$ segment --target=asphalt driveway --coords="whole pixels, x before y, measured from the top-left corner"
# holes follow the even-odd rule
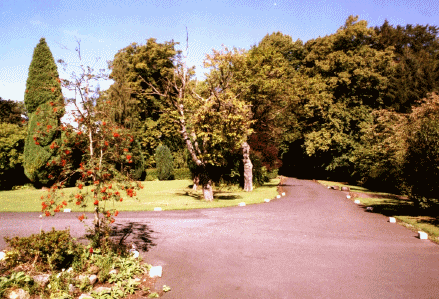
[[[229,208],[185,211],[141,212],[122,212],[117,220],[117,235],[129,234],[128,239],[143,250],[142,255],[148,263],[163,266],[163,277],[157,281],[158,285],[167,284],[172,290],[163,298],[275,298],[439,298],[439,246],[427,240],[418,239],[417,234],[399,225],[389,223],[385,216],[367,212],[346,198],[344,193],[328,189],[318,183],[290,178],[286,181],[283,190],[287,195],[270,203]],[[83,226],[74,218],[75,214],[61,214],[53,218],[40,220],[37,213],[0,213],[0,236],[27,235],[38,232],[41,227],[46,230],[54,226],[59,229],[70,226],[73,235],[79,238],[84,232]],[[0,250],[6,246],[1,237]]]

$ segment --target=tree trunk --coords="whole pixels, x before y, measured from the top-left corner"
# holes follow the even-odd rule
[[[247,142],[242,143],[243,155],[244,175],[244,191],[249,192],[253,191],[253,183],[252,170],[253,166],[250,157],[250,147]]]
[[[193,188],[191,188],[195,191],[196,191],[200,181],[199,175],[198,174],[194,176],[193,181]]]
[[[204,200],[208,201],[212,201],[213,199],[213,194],[212,181],[209,179],[207,179],[203,184],[203,192]]]
[[[95,228],[94,232],[95,236],[94,236],[96,244],[94,245],[98,247],[100,246],[100,227],[99,212],[98,207],[95,207],[94,220],[94,224]]]

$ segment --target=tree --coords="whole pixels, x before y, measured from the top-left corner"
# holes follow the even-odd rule
[[[132,151],[133,149],[134,137],[131,131],[114,120],[115,110],[120,108],[99,96],[99,80],[109,77],[101,72],[97,73],[91,68],[80,64],[79,70],[73,71],[70,79],[63,79],[63,86],[72,91],[77,96],[68,100],[68,104],[72,105],[71,118],[77,123],[77,127],[67,124],[61,124],[58,129],[64,133],[60,143],[54,143],[50,144],[60,152],[60,156],[48,162],[60,168],[61,172],[59,176],[52,172],[48,175],[55,177],[55,182],[42,199],[42,210],[46,216],[54,215],[68,204],[60,190],[65,186],[65,182],[74,175],[79,175],[76,184],[77,190],[71,194],[68,201],[84,209],[90,206],[94,208],[94,232],[93,246],[100,246],[102,237],[106,226],[115,221],[114,217],[118,215],[118,211],[108,206],[111,201],[123,201],[122,193],[135,198],[137,189],[142,188],[141,184],[132,179],[132,169],[128,166],[135,163]],[[80,41],[78,41],[77,53],[81,61]],[[75,151],[80,153],[78,164],[75,158]],[[84,214],[79,217],[80,222],[85,218]],[[61,59],[59,62],[67,66]],[[37,141],[41,137],[37,136]]]
[[[186,67],[180,52],[174,49],[175,42],[167,42],[163,44],[156,43],[155,39],[149,39],[144,46],[133,45],[123,50],[115,60],[120,60],[120,65],[124,65],[125,74],[123,78],[131,90],[132,96],[140,100],[141,105],[151,107],[148,119],[153,120],[167,119],[166,123],[171,132],[179,132],[183,143],[196,166],[205,200],[213,200],[212,179],[213,169],[225,163],[226,153],[241,147],[245,137],[250,133],[249,126],[249,109],[244,102],[236,98],[235,94],[229,89],[221,89],[219,84],[209,85],[202,82],[198,83],[192,80],[194,74],[193,69]],[[161,127],[160,132],[166,131]],[[205,91],[196,91],[203,88]]]
[[[27,182],[23,168],[23,158],[24,144],[26,136],[26,128],[20,125],[2,122],[0,124],[0,189],[9,189],[14,186]]]
[[[372,187],[376,190],[381,190],[394,193],[401,192],[405,192],[404,188],[403,173],[404,158],[406,153],[406,131],[408,123],[408,115],[385,109],[373,110],[371,123],[365,123],[361,130],[361,141],[357,144],[352,156],[352,162],[355,166],[353,176],[353,178],[363,185]]]
[[[156,150],[155,159],[157,166],[158,179],[161,180],[169,180],[173,178],[173,174],[174,166],[173,158],[170,149],[165,145],[159,145]]]
[[[439,27],[427,25],[417,25],[393,26],[386,20],[382,26],[373,28],[377,34],[377,39],[373,42],[372,46],[376,49],[381,51],[389,47],[393,47],[394,59],[396,66],[396,71],[389,78],[389,88],[384,98],[385,105],[399,112],[407,113],[411,111],[411,107],[417,105],[420,100],[426,97],[428,93],[439,91],[439,40],[438,35],[439,31]]]
[[[383,98],[388,88],[388,77],[393,73],[393,52],[388,48],[381,51],[370,47],[376,38],[376,32],[371,28],[367,28],[367,21],[358,21],[358,17],[349,16],[344,25],[335,34],[309,41],[305,44],[305,56],[302,69],[303,75],[295,77],[295,93],[303,107],[298,114],[302,137],[302,142],[298,143],[312,159],[314,165],[322,169],[327,174],[339,174],[337,179],[349,180],[353,171],[352,154],[361,138],[361,129],[364,124],[372,121],[371,114],[374,109],[379,109],[383,107]]]
[[[41,38],[34,50],[33,57],[29,69],[25,95],[25,104],[29,117],[28,132],[24,150],[24,167],[26,176],[36,185],[49,185],[54,181],[48,175],[47,162],[58,155],[57,149],[50,146],[54,143],[60,144],[61,132],[55,129],[59,127],[61,117],[64,112],[64,103],[58,71],[51,52],[44,38]],[[41,126],[44,118],[45,127]]]
[[[5,100],[0,97],[0,122],[3,123],[7,123],[20,125],[27,121],[27,114],[25,110],[23,102],[17,102],[10,100]]]
[[[408,191],[409,197],[413,200],[417,208],[436,208],[439,203],[438,193],[439,189],[437,183],[439,179],[439,149],[438,145],[439,141],[439,96],[433,93],[427,98],[422,100],[419,106],[414,108],[409,118],[406,133],[406,153],[404,159],[404,176]]]
[[[9,189],[14,186],[27,182],[27,180],[24,174],[23,163],[23,154],[26,135],[26,125],[27,121],[23,103],[9,100],[5,100],[0,97],[0,189]]]
[[[159,89],[163,89],[161,78],[170,74],[173,68],[172,58],[178,53],[174,48],[175,42],[157,43],[155,39],[149,38],[146,45],[132,44],[119,51],[109,65],[111,70],[110,78],[116,82],[108,90],[108,99],[113,102],[118,103],[119,107],[115,120],[126,126],[129,121],[129,127],[136,131],[136,138],[141,146],[141,150],[146,160],[146,166],[153,167],[155,163],[154,158],[155,150],[160,143],[167,145],[173,153],[182,156],[184,145],[181,140],[178,130],[173,121],[169,121],[168,115],[163,113],[163,106],[159,96],[144,92],[150,89],[149,84]]]

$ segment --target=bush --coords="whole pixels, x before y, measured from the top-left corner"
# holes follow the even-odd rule
[[[190,169],[188,168],[182,168],[178,169],[175,169],[174,172],[174,179],[177,180],[190,180],[192,179],[192,175]]]
[[[156,150],[155,157],[156,164],[157,168],[157,175],[159,180],[169,180],[174,179],[174,168],[173,157],[169,148],[165,145],[159,145]]]
[[[68,268],[73,262],[75,258],[79,258],[82,251],[81,245],[77,244],[71,236],[69,230],[56,231],[53,227],[52,231],[46,233],[43,231],[39,234],[34,234],[29,237],[18,238],[20,237],[9,238],[5,237],[5,240],[13,250],[8,251],[8,257],[6,261],[8,267],[12,267],[17,264],[36,263],[42,267],[42,269],[58,270],[64,268]]]

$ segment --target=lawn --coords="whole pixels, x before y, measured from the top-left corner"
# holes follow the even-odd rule
[[[263,203],[265,198],[272,199],[277,195],[277,186],[280,180],[274,179],[260,187],[255,188],[253,192],[244,192],[235,188],[224,188],[214,191],[214,201],[208,203],[202,199],[201,191],[193,192],[191,188],[192,181],[188,180],[158,181],[146,181],[142,183],[144,187],[142,190],[137,191],[138,200],[125,197],[123,202],[111,203],[108,208],[114,208],[120,211],[150,211],[159,206],[163,210],[177,210],[207,208],[217,208],[222,207],[235,206],[242,202],[248,204]],[[47,191],[36,189],[23,189],[25,190],[3,191],[0,192],[0,212],[37,212],[41,211],[41,198]],[[74,212],[84,211],[70,202],[67,207]],[[64,191],[67,196],[78,189],[75,188],[66,188]],[[91,207],[85,211],[93,211]]]
[[[327,186],[346,186],[350,187],[351,200],[359,200],[364,207],[372,207],[374,213],[378,213],[398,219],[399,223],[415,231],[422,231],[426,232],[431,240],[439,244],[439,216],[425,211],[425,212],[417,210],[413,208],[413,202],[408,199],[404,196],[388,193],[376,192],[362,187],[351,185],[346,185],[342,183],[329,181],[317,181],[321,184]]]

